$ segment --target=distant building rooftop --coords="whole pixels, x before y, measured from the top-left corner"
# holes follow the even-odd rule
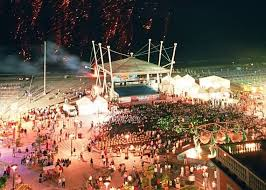
[[[239,162],[246,167],[265,182],[266,182],[266,141],[264,140],[265,141],[249,142],[240,143],[226,144],[221,146],[221,148],[231,155],[234,158]]]
[[[241,181],[247,188],[257,190],[265,190],[266,188],[266,140],[260,140],[262,141],[243,142],[220,145],[217,148],[217,155],[213,162],[215,162],[222,167],[227,169],[223,171],[227,171],[237,177],[237,181]]]

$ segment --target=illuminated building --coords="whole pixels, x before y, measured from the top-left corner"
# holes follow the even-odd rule
[[[262,190],[266,190],[266,172],[266,163],[265,165],[266,157],[266,140],[261,141],[243,142],[237,143],[233,143],[222,145],[217,146],[217,156],[213,161],[217,167],[217,190],[239,190],[243,189]]]

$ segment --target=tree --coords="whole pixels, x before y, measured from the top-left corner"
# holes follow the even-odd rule
[[[231,140],[228,134],[226,132],[225,137],[225,143],[230,143],[231,141]]]
[[[242,140],[243,142],[247,140],[247,137],[246,132],[243,128],[242,133]]]

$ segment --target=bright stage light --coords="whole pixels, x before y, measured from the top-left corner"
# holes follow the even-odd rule
[[[190,148],[192,149],[187,150],[185,153],[188,159],[189,158],[196,159],[200,159],[201,158],[200,154],[202,151],[202,150],[200,147],[198,151],[194,148]]]

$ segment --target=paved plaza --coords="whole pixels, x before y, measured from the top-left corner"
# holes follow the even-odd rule
[[[82,128],[77,128],[77,133],[85,134],[82,139],[77,139],[73,140],[73,146],[76,150],[71,157],[71,140],[62,138],[61,142],[59,144],[58,152],[55,157],[55,159],[67,158],[71,158],[71,165],[68,167],[64,167],[63,175],[66,180],[66,185],[65,189],[82,189],[89,176],[93,176],[93,178],[98,178],[102,176],[112,175],[112,180],[109,187],[122,187],[124,180],[123,175],[117,170],[111,174],[107,167],[104,166],[101,157],[101,151],[99,145],[92,148],[91,153],[86,150],[88,140],[97,130],[97,126],[91,127],[91,121],[95,121],[95,115],[93,115],[88,119],[84,120]],[[56,180],[48,180],[39,184],[38,177],[42,169],[43,168],[36,166],[29,166],[21,165],[21,160],[25,153],[25,149],[29,148],[31,152],[31,144],[36,140],[36,131],[32,130],[32,126],[31,122],[24,122],[22,127],[28,130],[27,135],[21,135],[21,141],[24,146],[17,148],[14,158],[13,155],[12,148],[1,148],[1,172],[8,165],[17,164],[18,168],[17,173],[22,176],[23,183],[28,184],[34,189],[60,189]],[[116,167],[120,164],[125,164],[129,175],[136,170],[140,172],[146,170],[151,164],[151,160],[145,155],[142,160],[140,156],[135,156],[131,153],[129,153],[129,159],[125,159],[125,154],[123,151],[120,155],[116,155],[108,150],[108,153],[115,163]],[[183,160],[178,160],[175,155],[168,154],[167,161],[175,162],[179,168],[184,165]],[[67,124],[63,132],[74,131],[74,121],[81,118],[70,118],[70,120]],[[196,173],[196,183],[198,187],[202,186],[202,175]],[[54,134],[50,134],[52,138],[49,142],[50,144],[53,138],[58,139],[60,135],[57,129]],[[10,178],[7,185],[8,189],[12,187],[12,178]],[[162,156],[160,162],[165,162],[166,158]],[[83,159],[80,158],[80,152],[83,152]],[[90,163],[91,158],[93,159],[93,167]],[[18,149],[22,149],[22,153],[18,153]],[[213,169],[209,168],[209,172],[212,173]],[[142,168],[142,161],[144,161],[144,168]],[[43,149],[46,145],[41,145]],[[199,163],[205,163],[201,161],[198,161]],[[104,185],[101,189],[105,189]],[[195,164],[197,163],[194,159]]]

